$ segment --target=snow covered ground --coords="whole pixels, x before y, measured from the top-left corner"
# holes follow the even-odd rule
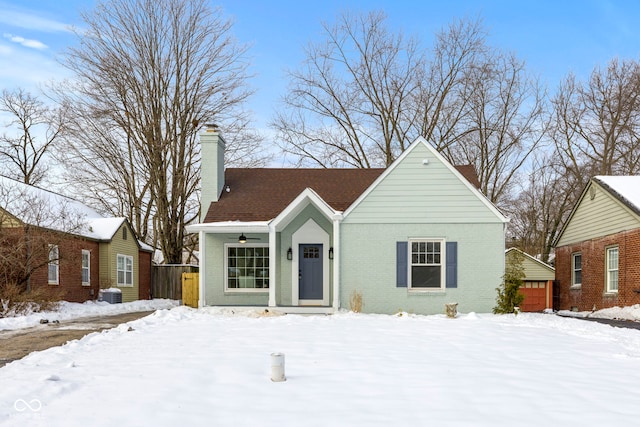
[[[496,315],[468,313],[451,320],[443,316],[338,314],[330,316],[264,316],[259,312],[177,307],[55,348],[36,353],[0,368],[0,426],[144,426],[202,425],[223,426],[351,426],[360,425],[443,426],[636,425],[640,412],[640,331],[547,314]],[[287,382],[270,381],[272,352],[284,352]]]
[[[58,310],[54,312],[46,312],[34,313],[27,316],[0,318],[0,331],[5,330],[12,330],[35,326],[40,323],[40,319],[57,320],[68,320],[83,317],[107,315],[112,315],[131,312],[148,311],[171,308],[178,305],[178,301],[163,299],[156,299],[154,300],[143,300],[119,304],[110,304],[106,302],[89,301],[84,303],[61,302]]]

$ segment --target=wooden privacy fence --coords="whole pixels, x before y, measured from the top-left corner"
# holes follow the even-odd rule
[[[152,269],[153,278],[152,283],[152,298],[163,298],[177,300],[183,299],[182,292],[182,273],[198,273],[198,266],[192,265],[186,265],[182,264],[178,265],[168,265],[154,265]]]
[[[182,273],[182,304],[188,306],[195,308],[198,308],[199,290],[199,273]]]

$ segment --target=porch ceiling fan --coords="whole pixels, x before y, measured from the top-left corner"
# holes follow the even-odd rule
[[[247,243],[248,240],[261,240],[260,238],[254,237],[248,237],[243,234],[245,233],[241,233],[241,234],[238,238],[238,243],[245,244],[243,243]],[[230,239],[232,239],[231,237]]]

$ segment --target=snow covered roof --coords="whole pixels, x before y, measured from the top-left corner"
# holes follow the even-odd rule
[[[37,187],[26,184],[0,175],[0,208],[22,222],[34,226],[77,235],[96,240],[111,240],[124,221],[125,217],[104,217],[90,207],[74,199]]]
[[[634,176],[595,176],[594,180],[613,195],[635,212],[640,215],[640,176],[632,175]]]

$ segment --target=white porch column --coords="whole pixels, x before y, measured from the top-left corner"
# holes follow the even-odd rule
[[[338,310],[340,307],[340,262],[341,258],[340,253],[340,219],[333,219],[333,252],[334,256],[333,263],[333,301],[332,305],[335,310]]]
[[[198,307],[201,308],[205,306],[205,288],[206,262],[206,251],[205,253],[206,243],[205,239],[206,233],[203,231],[199,231],[199,258],[199,294]]]
[[[268,307],[275,307],[276,305],[276,248],[276,231],[274,225],[270,224],[269,227],[269,294]]]

